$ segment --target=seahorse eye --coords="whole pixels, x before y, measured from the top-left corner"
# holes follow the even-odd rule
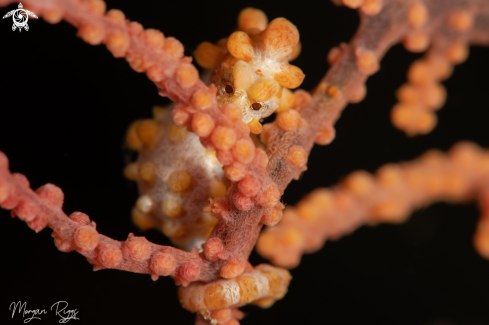
[[[256,103],[258,102],[254,103],[251,105],[253,110],[260,110],[262,108],[262,104],[260,103]]]
[[[234,90],[233,86],[232,86],[228,84],[228,85],[225,86],[225,89],[226,93],[231,94],[235,93],[234,92]]]

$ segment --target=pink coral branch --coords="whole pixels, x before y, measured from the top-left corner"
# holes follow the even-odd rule
[[[203,259],[195,249],[191,252],[187,252],[168,246],[162,246],[151,243],[143,237],[137,237],[130,234],[126,241],[117,241],[100,234],[96,230],[96,226],[85,213],[75,212],[68,217],[61,209],[64,197],[62,190],[52,184],[47,184],[41,187],[35,192],[30,189],[28,179],[22,174],[9,174],[7,157],[0,151],[0,206],[5,209],[12,209],[12,216],[17,216],[27,223],[29,227],[38,232],[47,226],[54,230],[53,235],[57,248],[65,253],[74,250],[86,257],[90,263],[94,264],[94,270],[111,268],[133,272],[150,274],[155,281],[160,276],[172,276],[178,284],[186,285],[191,281],[209,281],[213,278],[212,265]]]
[[[474,241],[476,248],[483,257],[489,257],[489,248],[487,218],[487,195],[489,187],[489,152],[469,143],[459,143],[453,147],[447,155],[436,151],[429,151],[416,160],[400,164],[389,164],[382,167],[373,175],[363,171],[358,171],[348,175],[340,185],[327,189],[318,189],[299,202],[295,208],[287,208],[281,223],[275,227],[268,228],[262,234],[257,244],[257,250],[265,257],[270,258],[273,263],[285,267],[294,267],[298,265],[302,254],[319,250],[327,239],[334,240],[346,235],[364,225],[375,225],[382,222],[391,223],[403,223],[414,210],[441,201],[457,203],[477,200],[482,209],[482,217]]]

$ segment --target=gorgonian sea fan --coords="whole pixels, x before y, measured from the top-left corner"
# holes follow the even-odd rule
[[[126,63],[115,60],[102,48],[90,47],[73,37],[74,31],[65,25],[48,26],[39,20],[37,34],[33,24],[19,46],[26,50],[13,53],[1,51],[5,61],[18,63],[2,67],[6,76],[10,69],[27,69],[23,75],[10,73],[9,98],[24,98],[10,105],[2,104],[2,150],[10,156],[12,168],[27,175],[35,188],[49,181],[58,185],[66,192],[66,211],[85,211],[96,221],[101,232],[119,239],[136,230],[128,224],[119,229],[118,223],[126,219],[136,196],[133,188],[119,176],[123,166],[120,149],[125,129],[134,118],[147,117],[153,104],[163,102],[155,95],[154,86],[128,68]],[[366,310],[363,303],[373,300],[366,314],[372,319],[399,320],[402,310],[417,310],[412,319],[456,318],[454,314],[477,315],[484,322],[483,306],[475,312],[461,301],[453,303],[453,308],[430,305],[434,301],[458,300],[457,291],[477,293],[469,299],[476,306],[485,299],[473,299],[484,290],[483,278],[475,285],[458,279],[446,297],[440,293],[454,279],[468,278],[487,268],[472,251],[470,244],[476,217],[464,218],[465,210],[456,209],[451,217],[448,207],[438,206],[417,214],[406,227],[383,227],[361,230],[357,235],[333,244],[317,255],[305,258],[302,266],[291,272],[294,277],[288,297],[268,311],[253,310],[247,321],[264,322],[273,315],[287,323],[295,318],[293,310],[302,309],[301,320],[313,319],[319,303],[325,305],[322,294],[311,289],[323,283],[332,321],[339,318],[342,310]],[[413,57],[396,46],[381,63],[381,70],[367,84],[369,92],[365,101],[347,109],[336,126],[338,136],[331,146],[316,149],[301,182],[294,182],[285,193],[284,203],[292,204],[313,187],[331,184],[354,169],[362,168],[372,171],[387,161],[410,160],[429,148],[447,149],[458,139],[469,139],[485,145],[482,105],[477,90],[483,83],[476,82],[468,84],[466,80],[477,80],[488,69],[483,59],[486,49],[471,49],[472,58],[458,68],[446,84],[449,96],[447,104],[439,114],[439,124],[432,134],[411,140],[389,126],[389,112],[395,101],[393,93],[405,80],[404,72]],[[88,297],[96,299],[101,307],[113,304],[135,312],[120,318],[152,317],[139,311],[152,306],[160,311],[162,303],[174,312],[163,315],[170,321],[173,316],[180,322],[191,316],[170,306],[177,306],[169,281],[158,281],[156,285],[148,286],[145,277],[108,271],[92,274],[85,260],[73,254],[63,255],[52,249],[52,242],[48,232],[35,236],[22,224],[8,218],[1,219],[18,232],[5,235],[5,247],[14,247],[8,253],[13,279],[1,301],[19,300],[40,301],[39,294],[31,289],[40,285],[45,297],[57,302],[64,293],[71,304],[81,303],[80,311],[92,310],[103,318],[107,310],[97,307]],[[326,69],[325,55],[331,47],[348,40],[356,27],[355,13],[324,3],[324,10],[313,5],[275,11],[279,6],[261,7],[271,18],[282,16],[291,20],[301,31],[303,52],[296,62],[307,75],[303,88],[311,89]],[[236,15],[245,4],[222,4],[225,9],[235,10],[231,18],[213,8],[198,8],[199,14],[186,14],[187,20],[196,22],[212,31],[208,35],[184,31],[187,26],[177,14],[186,8],[170,8],[165,4],[145,21],[150,5],[111,4],[107,6],[121,8],[130,18],[179,38],[190,49],[204,40],[217,40],[233,28]],[[122,289],[147,290],[140,303],[123,297]],[[39,260],[29,260],[33,245],[30,241],[45,241],[45,249],[39,248]],[[421,298],[407,283],[436,298]],[[34,46],[52,51],[52,58],[34,50]],[[358,297],[359,305],[344,296],[345,290],[351,290],[348,296]],[[149,233],[151,242],[162,242],[161,236]],[[15,35],[8,29],[1,33],[11,41]],[[290,301],[298,294],[308,303]],[[342,36],[327,32],[336,30],[343,25]],[[392,306],[392,314],[383,314],[386,304]],[[58,256],[80,264],[59,262]],[[427,307],[418,306],[419,299],[426,299]],[[444,217],[428,217],[436,211]],[[55,282],[66,289],[51,288]],[[76,58],[61,53],[78,53]],[[65,84],[67,70],[71,81]],[[26,244],[25,251],[14,251]],[[433,230],[433,223],[443,225]],[[99,277],[106,283],[94,282]],[[379,310],[378,301],[385,303]],[[427,317],[423,311],[433,312]],[[122,83],[123,73],[128,77]],[[366,257],[377,262],[371,264]],[[412,248],[413,241],[419,246]]]

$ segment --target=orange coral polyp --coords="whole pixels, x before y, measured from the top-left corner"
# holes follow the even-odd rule
[[[248,174],[238,183],[238,190],[243,194],[246,196],[251,197],[257,195],[260,190],[260,183],[257,179],[252,176]]]
[[[182,57],[184,53],[184,50],[183,46],[180,41],[179,41],[173,37],[168,37],[165,41],[163,45],[163,50],[167,53],[174,58],[178,58],[177,59]]]
[[[233,104],[229,104],[224,106],[223,105],[222,109],[224,113],[231,121],[236,122],[242,120],[243,116],[241,109],[237,106]]]
[[[242,140],[238,140],[232,150],[233,151],[233,155],[237,161],[244,164],[248,164],[249,163],[253,160],[254,156],[255,147],[253,143],[251,141],[244,139],[240,139]]]
[[[151,246],[149,242],[143,237],[131,237],[127,242],[125,247],[128,249],[129,254],[131,258],[137,261],[143,261],[148,260],[151,254]]]
[[[344,6],[354,9],[358,8],[364,4],[364,0],[341,0]]]
[[[192,97],[192,101],[197,108],[204,110],[210,107],[214,99],[214,95],[208,90],[206,89],[202,89],[195,92],[195,93]]]
[[[281,195],[280,191],[277,186],[273,185],[271,185],[263,191],[257,199],[257,203],[261,206],[266,208],[270,208],[274,207],[279,203],[281,196]]]
[[[266,210],[262,218],[261,222],[266,225],[269,226],[274,226],[278,224],[282,218],[283,214],[283,210],[279,207],[277,207],[270,209]]]
[[[307,153],[304,148],[300,147],[301,146],[294,145],[289,149],[289,153],[287,154],[286,158],[291,165],[297,168],[304,166],[307,161]]]
[[[421,27],[427,22],[429,14],[425,4],[420,1],[416,1],[410,8],[408,11],[407,18],[408,22],[412,28],[419,28]]]
[[[469,50],[468,51],[468,46],[463,42],[455,42],[447,49],[446,53],[446,57],[450,63],[455,64],[459,64],[463,62],[467,59]]]
[[[125,35],[121,33],[113,33],[115,34],[110,34],[107,38],[106,43],[107,49],[115,56],[113,57],[119,58],[124,57],[129,46],[129,38]]]
[[[245,262],[238,259],[230,259],[223,265],[220,271],[220,273],[221,277],[226,278],[234,278],[240,275],[244,272],[245,266]]]
[[[77,229],[74,236],[74,241],[75,243],[80,249],[89,251],[95,249],[99,243],[99,235],[97,231],[92,227],[87,225],[88,226],[83,226]]]
[[[246,166],[240,163],[234,163],[232,164],[224,167],[224,171],[228,179],[234,182],[241,180],[246,174]]]
[[[300,126],[301,119],[300,114],[295,110],[292,109],[281,112],[277,115],[276,120],[277,125],[283,130],[291,130],[295,129]]]
[[[151,47],[155,49],[158,49],[162,48],[164,41],[164,35],[159,30],[153,29],[146,29],[144,32],[144,38],[146,43]]]
[[[470,12],[466,11],[458,11],[460,12],[455,12],[448,16],[448,25],[455,30],[461,32],[465,32],[469,30],[473,27],[474,23],[474,19],[472,14]]]
[[[46,10],[46,12],[42,16],[44,20],[51,24],[56,24],[60,22],[63,18],[64,12],[60,9],[49,9],[51,10]]]
[[[219,259],[219,256],[222,251],[224,247],[224,245],[221,239],[215,237],[207,240],[203,245],[203,250],[205,255],[208,260],[215,260]]]
[[[253,208],[254,206],[254,200],[248,196],[239,192],[237,192],[232,195],[232,201],[237,210],[243,211],[247,211]]]
[[[382,10],[383,6],[383,1],[381,0],[364,0],[364,2],[361,7],[361,12],[362,12],[367,15],[372,16],[376,15]]]
[[[101,248],[100,247],[99,257],[99,261],[104,267],[109,268],[115,268],[121,263],[123,259],[123,255],[121,249],[118,247],[114,245],[108,245]]]
[[[197,69],[191,64],[182,64],[178,69],[176,73],[176,79],[182,88],[188,88],[194,85],[199,79],[199,75]]]
[[[331,143],[334,140],[336,133],[334,128],[325,128],[318,134],[315,140],[315,143],[319,145],[327,145]]]
[[[195,114],[192,120],[192,131],[199,136],[204,138],[208,136],[212,131],[214,128],[214,121],[210,115],[201,113],[197,113],[199,114]]]
[[[116,9],[112,9],[108,11],[107,10],[106,17],[108,18],[114,22],[121,24],[125,22],[126,20],[125,14],[120,10]]]
[[[359,70],[366,74],[372,74],[378,71],[379,67],[379,63],[375,54],[371,51],[364,50],[359,48],[356,52],[357,60],[356,62]]]
[[[404,38],[403,43],[404,47],[409,51],[414,52],[416,53],[425,51],[428,47],[430,43],[430,40],[428,34],[429,33],[417,31],[410,34],[409,34]]]
[[[96,45],[101,44],[105,37],[106,36],[105,31],[101,26],[95,25],[85,25],[81,27],[80,28],[77,35],[81,38],[86,42],[92,45]]]
[[[236,133],[230,128],[225,127],[221,126],[217,126],[212,133],[211,138],[211,140],[214,146],[218,149],[223,150],[227,150],[232,148],[236,141]]]
[[[150,267],[153,272],[158,275],[167,276],[173,273],[177,265],[177,263],[172,255],[163,253],[158,253],[153,256]]]
[[[211,133],[214,128],[215,123],[210,115],[202,113],[197,113],[199,114],[195,114],[192,120],[192,129],[194,133],[201,137],[206,137]]]
[[[200,273],[200,268],[197,264],[193,263],[189,262],[191,263],[186,263],[181,266],[178,271],[181,280],[186,280],[187,284],[181,283],[184,285],[182,286],[187,286],[189,282],[193,281],[197,279]]]
[[[101,15],[105,14],[106,9],[106,5],[104,1],[100,0],[89,0],[88,5],[88,7],[89,11],[97,15]]]

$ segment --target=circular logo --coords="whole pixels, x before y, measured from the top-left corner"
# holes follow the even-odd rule
[[[24,9],[17,9],[13,15],[13,21],[15,25],[19,28],[22,28],[27,24],[28,20],[28,15],[25,11]]]

